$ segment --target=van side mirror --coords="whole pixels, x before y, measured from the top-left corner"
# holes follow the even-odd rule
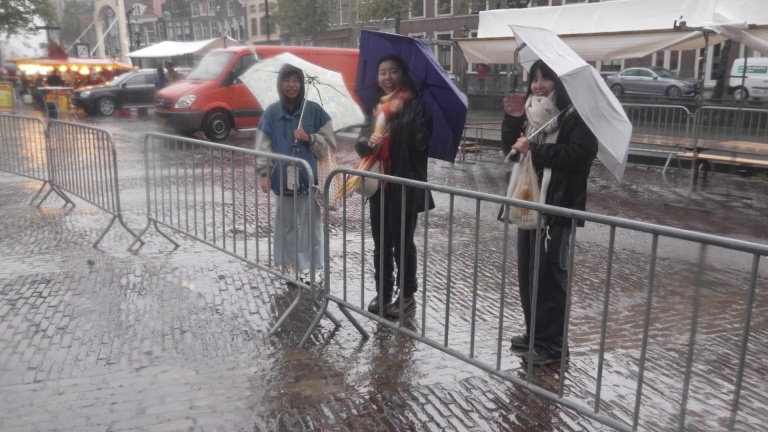
[[[224,84],[226,86],[228,86],[234,83],[236,78],[236,74],[234,70],[231,70],[227,72],[227,73]]]

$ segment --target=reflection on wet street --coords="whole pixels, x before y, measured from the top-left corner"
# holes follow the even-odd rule
[[[109,221],[109,215],[77,199],[74,209],[52,196],[40,209],[27,204],[40,182],[4,173],[0,175],[0,400],[5,408],[0,417],[0,430],[25,430],[363,430],[607,430],[605,426],[372,321],[357,317],[372,337],[365,341],[333,305],[329,310],[343,322],[340,329],[324,318],[305,349],[297,346],[316,312],[306,298],[273,337],[267,334],[297,293],[276,277],[186,237],[176,235],[177,250],[154,230],[148,230],[143,248],[128,252],[131,235],[113,227],[96,250],[90,246]],[[475,200],[456,199],[450,223],[448,196],[438,194],[428,227],[430,261],[425,285],[420,287],[417,312],[403,322],[404,327],[463,350],[469,346],[473,282],[477,278],[475,356],[495,365],[499,331],[498,300],[505,285],[502,369],[526,381],[527,371],[507,340],[524,328],[517,292],[514,246],[503,260],[502,224],[495,219],[498,206],[485,203],[480,209],[478,243],[483,245],[481,263],[474,269]],[[588,211],[768,244],[768,179],[715,175],[702,192],[687,194],[688,171],[671,171],[665,184],[657,167],[631,166],[619,185],[597,161],[589,182]],[[753,259],[744,253],[709,247],[699,303],[699,319],[686,416],[686,430],[720,430],[728,427],[748,297],[745,287]],[[697,244],[662,238],[656,260],[639,429],[668,430],[678,428],[694,299],[694,275],[700,255]],[[635,405],[648,292],[652,236],[618,229],[608,313],[600,404],[600,412],[630,424]],[[585,401],[595,400],[609,235],[607,227],[591,223],[577,233],[570,331],[570,358],[563,395]],[[155,124],[152,114],[123,109],[115,117],[88,117],[78,122],[110,131],[117,147],[121,205],[127,225],[137,231],[147,223],[143,144],[147,132],[171,133]],[[348,300],[360,306],[373,296],[371,256],[361,256],[360,236],[341,237],[341,227],[358,234],[368,221],[357,195],[348,201],[346,220],[338,210],[330,215],[331,268],[330,293],[342,296],[346,280]],[[739,430],[761,430],[768,408],[766,376],[768,336],[768,269],[759,269],[737,424]],[[453,164],[430,160],[430,182],[497,194],[503,193],[507,167],[496,162],[496,154],[486,154],[479,160]],[[560,373],[557,367],[534,367],[531,382],[557,393]],[[357,163],[352,134],[339,136],[338,163],[344,167]],[[225,143],[242,148],[253,148],[253,134],[237,131]],[[262,240],[266,233],[246,226],[243,233]],[[450,315],[445,314],[446,288],[451,285]],[[448,267],[449,242],[453,256]]]

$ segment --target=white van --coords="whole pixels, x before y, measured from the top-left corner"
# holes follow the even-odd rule
[[[732,94],[737,100],[747,99],[750,98],[755,99],[768,98],[768,57],[751,57],[746,59],[746,75],[745,72],[745,58],[740,58],[735,60],[730,71],[727,89],[728,94]]]

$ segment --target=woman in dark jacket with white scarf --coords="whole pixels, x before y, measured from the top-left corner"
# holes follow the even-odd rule
[[[597,154],[598,144],[596,138],[573,107],[560,78],[540,59],[530,69],[529,87],[524,105],[516,107],[505,101],[505,116],[502,126],[502,143],[520,154],[530,154],[539,179],[545,204],[585,211],[587,182],[592,163]],[[567,261],[569,256],[571,231],[571,218],[542,214],[544,225],[541,238],[533,357],[529,358],[528,353],[523,354],[523,360],[538,365],[559,362],[564,349],[568,359],[568,347],[563,345],[563,336],[567,288]],[[512,338],[512,348],[528,349],[530,344],[531,306],[536,238],[536,230],[524,230],[518,229],[518,277],[521,301],[526,323],[526,333]],[[543,126],[555,116],[559,117],[531,139],[525,138]],[[578,221],[577,226],[583,226],[584,221]]]
[[[364,157],[376,151],[382,174],[420,181],[427,181],[428,148],[432,131],[432,116],[428,107],[418,99],[415,89],[409,78],[407,67],[399,56],[387,56],[379,60],[378,69],[379,101],[368,113],[366,125],[362,129],[356,144],[356,150],[359,156]],[[368,311],[392,317],[400,316],[400,298],[402,298],[403,314],[411,313],[416,307],[414,294],[418,288],[416,275],[417,255],[414,237],[418,214],[428,208],[435,208],[431,194],[417,188],[405,187],[404,202],[400,184],[384,183],[369,200],[371,229],[374,245],[374,263],[377,294],[368,305]],[[395,280],[400,283],[398,299],[392,300]],[[404,259],[401,263],[401,232],[404,232]],[[393,273],[397,263],[398,275],[396,280]],[[405,217],[401,218],[401,209],[405,206]],[[383,206],[381,199],[382,192],[384,196]]]

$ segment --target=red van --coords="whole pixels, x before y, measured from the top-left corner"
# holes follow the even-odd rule
[[[335,48],[290,46],[255,46],[255,56],[253,48],[241,46],[213,50],[206,54],[197,66],[184,79],[158,91],[155,97],[154,112],[158,123],[172,128],[181,135],[190,135],[201,129],[207,138],[213,141],[220,141],[226,139],[233,128],[237,130],[251,130],[256,128],[263,110],[251,91],[237,78],[260,59],[266,59],[285,52],[289,52],[311,63],[341,73],[350,92],[353,96],[359,54],[359,50]]]

